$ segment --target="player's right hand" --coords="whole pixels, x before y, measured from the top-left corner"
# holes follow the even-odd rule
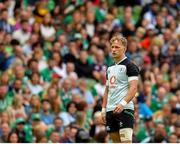
[[[105,112],[101,112],[102,120],[105,125],[106,123],[106,113]]]

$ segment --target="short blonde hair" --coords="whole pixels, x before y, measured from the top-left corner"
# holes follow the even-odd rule
[[[126,49],[127,45],[127,39],[125,37],[118,35],[120,34],[116,34],[113,36],[112,37],[110,40],[110,44],[112,45],[113,43],[117,43],[124,46]]]
[[[145,34],[146,30],[142,27],[138,27],[136,31],[137,32],[139,32]]]

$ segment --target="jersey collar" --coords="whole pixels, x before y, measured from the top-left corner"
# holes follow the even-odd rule
[[[126,55],[124,58],[117,63],[114,64],[118,65],[119,64],[127,58]]]

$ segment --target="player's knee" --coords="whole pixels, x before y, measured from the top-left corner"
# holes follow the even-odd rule
[[[133,132],[132,128],[123,128],[125,129],[120,129],[119,134],[120,132],[120,139],[122,143],[132,143],[132,136]]]

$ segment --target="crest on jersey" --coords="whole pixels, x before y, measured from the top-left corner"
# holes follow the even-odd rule
[[[124,67],[121,67],[120,70],[120,72],[124,72],[125,71]]]
[[[106,130],[109,131],[110,131],[110,126],[106,126]]]
[[[123,123],[121,122],[119,122],[119,126],[122,127],[123,125]]]

